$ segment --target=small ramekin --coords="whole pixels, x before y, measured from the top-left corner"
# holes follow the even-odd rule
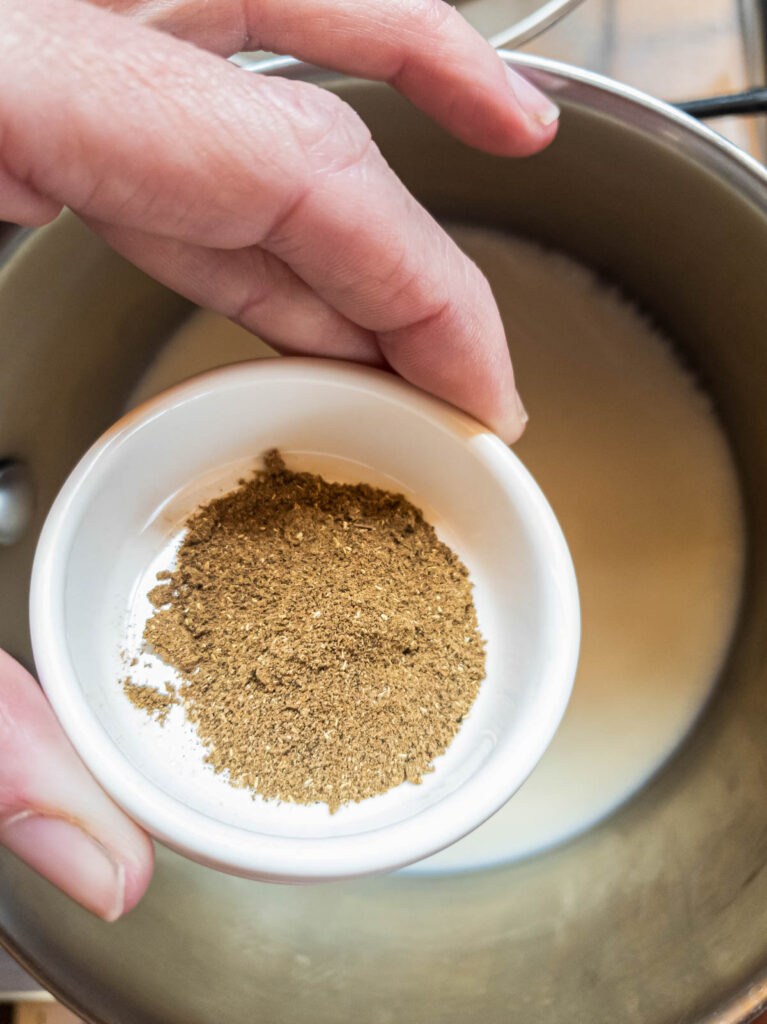
[[[31,625],[35,659],[42,685],[68,737],[96,779],[121,807],[160,841],[198,862],[246,877],[279,882],[324,881],[391,870],[433,854],[472,830],[510,799],[544,753],[564,713],[575,675],[580,635],[579,603],[572,561],[554,513],[523,464],[496,436],[461,412],[386,373],[344,363],[307,359],[276,359],[215,370],[170,389],[125,416],[93,445],[67,479],[48,515],[36,552],[31,589]],[[119,682],[129,620],[162,552],[198,503],[231,488],[265,450],[277,447],[290,465],[314,468],[333,478],[374,483],[403,493],[418,506],[470,569],[481,630],[487,640],[487,675],[478,697],[450,747],[420,785],[405,783],[381,796],[344,807],[331,816],[325,806],[269,802],[232,787],[206,765],[182,713],[162,727],[127,702]]]

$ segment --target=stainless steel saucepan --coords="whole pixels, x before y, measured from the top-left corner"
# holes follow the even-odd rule
[[[620,283],[677,339],[715,402],[735,453],[749,521],[749,584],[734,645],[715,698],[684,748],[644,791],[600,826],[557,850],[505,868],[442,878],[388,877],[308,888],[259,885],[216,874],[160,850],[155,880],[140,907],[114,926],[99,923],[6,853],[0,854],[0,929],[3,940],[35,975],[87,1019],[112,1024],[339,1024],[461,1024],[472,1019],[489,1024],[744,1022],[767,1003],[767,410],[767,175],[758,165],[682,114],[614,83],[559,65],[524,59],[525,70],[564,108],[560,136],[548,152],[519,162],[484,156],[455,142],[386,87],[330,77],[300,66],[290,71],[339,91],[362,114],[390,162],[417,196],[441,217],[511,229],[566,250]],[[26,463],[38,497],[34,525],[19,543],[0,549],[0,643],[27,661],[26,592],[36,532],[55,491],[87,444],[117,416],[133,384],[170,331],[189,313],[189,305],[130,267],[71,217],[8,243],[0,277],[0,455]]]

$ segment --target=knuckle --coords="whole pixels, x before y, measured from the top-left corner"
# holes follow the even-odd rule
[[[268,248],[274,247],[285,253],[295,237],[296,226],[307,199],[318,192],[322,182],[342,173],[360,169],[363,177],[370,163],[382,160],[368,128],[355,112],[337,96],[318,87],[307,84],[282,80],[272,92],[270,99],[279,106],[286,129],[289,133],[290,169],[286,177],[292,187],[284,189],[283,200],[268,229],[261,235],[260,244]]]
[[[455,268],[454,285],[450,290],[448,299],[440,312],[441,318],[448,329],[459,332],[468,342],[481,344],[484,337],[499,315],[490,283],[479,267],[466,254],[460,253],[460,261]]]
[[[330,91],[306,83],[280,80],[270,97],[279,107],[285,118],[301,164],[309,176],[337,172],[362,161],[373,146],[370,130],[348,104]]]

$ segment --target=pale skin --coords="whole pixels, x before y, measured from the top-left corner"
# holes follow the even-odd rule
[[[338,98],[309,84],[247,74],[222,58],[242,50],[266,49],[392,85],[462,141],[501,156],[529,156],[545,147],[555,136],[558,110],[522,77],[508,72],[491,47],[443,0],[193,0],[0,0],[0,219],[36,226],[48,223],[67,205],[130,260],[177,291],[239,322],[284,352],[332,356],[384,367],[470,412],[510,443],[519,438],[527,418],[517,392],[503,326],[486,280],[391,172],[359,117]],[[153,860],[151,841],[104,794],[78,760],[31,675],[0,651],[0,841],[92,912],[112,921],[136,905],[150,881]]]

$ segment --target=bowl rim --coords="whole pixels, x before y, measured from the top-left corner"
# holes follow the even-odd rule
[[[30,597],[32,647],[40,681],[61,724],[83,762],[110,796],[135,820],[165,844],[196,861],[228,872],[269,881],[305,882],[354,877],[391,870],[434,853],[467,834],[498,810],[524,782],[552,740],[568,703],[576,671],[580,639],[580,611],[575,573],[567,544],[551,507],[525,466],[498,437],[459,410],[384,371],[338,361],[291,356],[236,364],[203,373],[165,391],[126,414],[93,444],[66,479],[45,520],[34,559]],[[524,503],[534,557],[554,578],[561,614],[558,646],[547,659],[531,708],[524,746],[480,766],[468,780],[427,808],[398,821],[351,834],[318,838],[294,838],[259,833],[217,820],[185,804],[150,781],[116,745],[87,702],[67,647],[64,592],[70,548],[87,504],[86,486],[93,486],[111,465],[111,455],[151,421],[212,391],[303,381],[317,386],[350,387],[403,406],[471,450],[472,454],[503,488],[510,501]]]

